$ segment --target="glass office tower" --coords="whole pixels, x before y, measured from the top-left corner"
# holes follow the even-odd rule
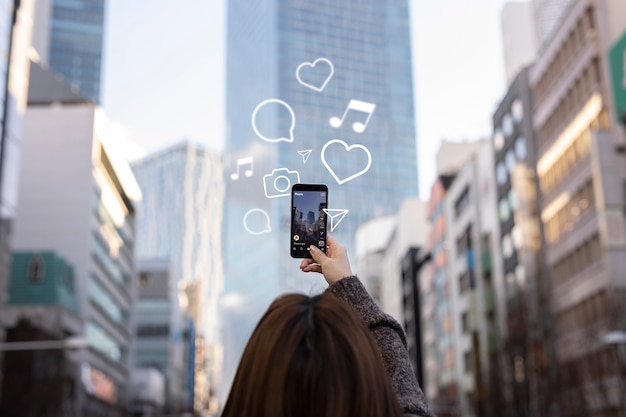
[[[259,316],[270,301],[283,291],[319,292],[324,286],[322,277],[302,274],[298,268],[299,261],[289,256],[290,186],[294,182],[327,184],[329,188],[329,209],[350,210],[334,231],[330,219],[327,226],[333,235],[353,251],[356,227],[375,216],[395,213],[404,198],[418,195],[417,164],[408,4],[407,0],[380,1],[376,0],[336,2],[329,0],[232,0],[228,2],[227,67],[227,140],[225,150],[226,200],[224,238],[225,271],[224,330],[226,391],[244,345]]]
[[[104,30],[105,0],[75,0],[71,1],[57,0],[38,0],[36,15],[35,44],[42,61],[48,63],[53,72],[62,74],[67,84],[80,90],[82,96],[89,98],[96,103],[100,103],[102,62]]]
[[[138,206],[137,241],[135,255],[138,260],[169,258],[173,282],[177,288],[187,315],[193,318],[197,333],[196,347],[202,343],[203,349],[198,351],[194,373],[195,382],[193,396],[194,410],[199,413],[214,409],[216,387],[218,383],[221,365],[221,349],[219,343],[218,299],[223,287],[222,274],[221,237],[223,189],[222,166],[219,155],[191,141],[184,141],[154,153],[133,164],[132,168],[143,193],[142,203]]]

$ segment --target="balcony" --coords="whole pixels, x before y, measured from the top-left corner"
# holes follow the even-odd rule
[[[486,274],[491,273],[492,267],[491,252],[488,250],[486,250],[482,252],[481,259],[481,267],[484,274]]]

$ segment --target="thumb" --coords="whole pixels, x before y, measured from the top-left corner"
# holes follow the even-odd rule
[[[315,246],[311,245],[309,249],[312,257],[314,261],[321,265],[327,258],[327,255]]]

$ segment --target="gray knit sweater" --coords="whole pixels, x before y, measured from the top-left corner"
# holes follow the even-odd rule
[[[327,291],[333,294],[353,307],[361,318],[367,325],[380,349],[385,367],[392,383],[392,387],[397,396],[400,405],[406,417],[434,417],[434,414],[430,411],[414,374],[409,360],[404,331],[397,321],[392,317],[386,314],[379,308],[356,276],[351,276],[342,279],[329,286]]]

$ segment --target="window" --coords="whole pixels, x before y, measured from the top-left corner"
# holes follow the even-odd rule
[[[149,274],[145,272],[143,272],[139,274],[139,286],[141,287],[146,287],[149,281]]]
[[[516,225],[511,231],[511,235],[513,244],[515,248],[519,250],[522,247],[523,243],[523,235],[522,230],[520,226]]]
[[[508,195],[508,200],[512,211],[515,211],[518,207],[518,201],[517,194],[514,189],[510,188]]]
[[[110,334],[96,323],[89,321],[86,326],[86,337],[90,346],[116,361],[121,361],[123,352],[120,346]]]
[[[469,187],[465,187],[465,188],[458,199],[456,200],[455,205],[455,217],[459,217],[460,215],[465,209],[469,204]]]
[[[525,283],[526,278],[525,269],[523,265],[518,264],[515,269],[515,276],[517,283],[520,287],[523,287]]]
[[[514,122],[518,123],[522,120],[524,115],[523,104],[521,100],[520,99],[516,99],[512,104],[511,108],[511,112],[513,116]]]
[[[509,234],[507,234],[503,236],[502,241],[502,252],[506,259],[512,256],[514,251],[513,247],[512,240]]]
[[[493,139],[494,146],[496,150],[499,150],[504,146],[505,140],[504,136],[500,130],[501,129],[497,129],[494,134]]]
[[[28,280],[34,283],[38,283],[44,280],[45,274],[45,263],[43,259],[40,255],[33,255],[30,262],[28,270]]]
[[[522,136],[521,136],[516,139],[514,147],[515,147],[515,153],[517,157],[518,160],[523,160],[525,159],[527,155],[526,142],[524,137]]]
[[[566,204],[551,218],[546,221],[547,230],[546,231],[546,238],[549,242],[553,242],[559,239],[562,234],[567,231],[572,229],[576,224],[585,214],[588,211],[595,206],[595,202],[593,185],[593,181],[590,180],[577,190],[572,196],[567,204]]]
[[[500,222],[504,222],[508,221],[511,215],[511,211],[509,203],[509,201],[505,198],[499,201],[499,212]]]
[[[89,294],[90,300],[100,308],[114,321],[120,324],[122,324],[127,317],[126,312],[120,307],[120,303],[115,301],[115,299],[110,292],[103,287],[99,282],[99,280],[94,274],[89,281]]]
[[[145,325],[139,325],[137,328],[137,336],[144,338],[167,338],[169,335],[169,325],[165,324],[147,324]]]
[[[473,373],[474,371],[474,362],[473,355],[472,351],[469,351],[464,354],[464,363],[465,371],[468,373]]]
[[[595,234],[588,239],[579,246],[575,248],[555,263],[552,267],[553,276],[555,285],[559,285],[568,281],[576,277],[595,264],[601,261],[602,253],[600,245],[599,235]]]
[[[460,294],[463,294],[467,292],[470,288],[470,281],[468,272],[463,272],[459,277],[459,290]]]
[[[62,266],[61,275],[61,281],[64,286],[71,292],[74,292],[74,281],[73,272],[72,268],[68,265],[64,265]]]
[[[512,150],[508,150],[505,157],[505,161],[508,171],[511,172],[514,170],[516,164],[516,160],[514,152]]]
[[[504,135],[508,137],[509,136],[513,133],[513,123],[510,115],[506,113],[502,120],[502,127]]]
[[[499,185],[504,185],[506,182],[508,178],[508,173],[505,166],[502,162],[497,163],[496,171],[497,181]]]
[[[517,295],[518,291],[518,288],[516,284],[516,280],[514,274],[510,272],[506,274],[505,278],[507,297],[510,299]]]
[[[469,333],[470,328],[469,327],[469,316],[468,312],[463,312],[461,316],[461,320],[462,328],[463,333]]]

